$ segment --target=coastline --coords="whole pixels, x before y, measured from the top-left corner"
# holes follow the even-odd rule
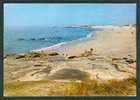
[[[74,40],[66,42],[61,42],[51,46],[47,47],[45,47],[37,49],[31,50],[31,52],[36,52],[47,51],[51,51],[56,50],[60,48],[62,48],[66,46],[75,44],[76,43],[80,43],[82,41],[88,41],[88,40],[96,38],[96,30],[93,31],[89,33],[88,34],[86,37],[84,37]],[[92,29],[93,29],[93,28],[92,27]]]
[[[31,36],[24,32],[20,34],[16,33],[18,32],[13,33],[18,36],[16,37],[12,37],[11,40],[9,36],[8,38],[10,32],[8,32],[4,35],[8,35],[7,38],[5,36],[4,54],[6,55],[13,54],[28,53],[42,48],[46,48],[52,46],[52,47],[63,44],[71,43],[71,41],[76,41],[74,40],[80,39],[86,37],[91,31],[95,31],[90,28],[86,28],[80,27],[72,28],[58,27],[45,27],[47,28],[44,32],[36,33],[39,32],[35,30],[35,33],[31,31],[30,34],[32,34]],[[11,46],[14,44],[16,46]]]
[[[134,27],[132,26],[113,26],[109,25],[111,26],[91,26],[92,29],[99,29],[99,31],[94,31],[90,33],[89,33],[87,37],[81,38],[77,40],[74,40],[69,42],[59,43],[55,45],[49,47],[39,48],[41,49],[31,50],[36,52],[45,51],[54,51],[62,53],[70,56],[74,55],[78,55],[77,53],[79,53],[79,54],[85,51],[85,50],[89,50],[91,48],[97,49],[97,53],[101,54],[99,53],[106,51],[111,52],[106,49],[113,47],[112,48],[116,49],[115,45],[118,46],[118,50],[119,48],[118,44],[119,45],[123,45],[121,46],[124,47],[122,46],[126,44],[118,43],[116,43],[114,42],[115,38],[121,39],[119,40],[122,41],[121,34],[123,30],[125,33],[123,34],[125,38],[125,36],[126,32],[132,31],[134,32],[136,31]],[[136,46],[135,45],[137,44],[132,44],[131,47],[132,48]],[[132,41],[130,41],[130,45],[133,41],[133,43],[137,41],[134,40]],[[135,50],[137,48],[134,48],[134,50],[131,51],[133,52],[137,51]],[[71,52],[73,51],[72,49],[78,50],[77,51]],[[112,35],[110,34],[116,34],[116,37]],[[117,37],[117,33],[120,34],[120,36],[118,35]],[[112,37],[112,40],[111,38],[109,39],[108,37]],[[107,46],[109,45],[110,47],[106,47],[107,44]],[[130,47],[125,47],[127,48],[131,48]],[[136,38],[134,35],[134,39]],[[107,42],[103,42],[105,41],[107,40]],[[103,48],[105,49],[107,50],[103,50]],[[121,49],[125,49],[125,48],[121,48]],[[80,50],[78,49],[79,47],[80,49]],[[134,54],[133,54],[131,55],[136,55]],[[104,38],[105,40],[102,39]],[[90,45],[88,46],[85,45]],[[102,51],[101,49],[102,47]],[[73,52],[77,52],[75,53]],[[113,53],[112,55],[114,55]],[[106,38],[108,39],[105,39]]]
[[[83,39],[66,44],[63,44],[59,46],[55,46],[50,48],[49,50],[45,48],[41,49],[37,51],[27,54],[20,55],[8,56],[4,58],[4,96],[15,96],[19,95],[32,96],[40,96],[58,95],[62,96],[61,92],[65,95],[69,95],[67,90],[63,92],[63,89],[67,88],[71,89],[72,86],[75,90],[72,90],[72,94],[73,93],[79,96],[79,83],[81,87],[84,84],[86,90],[83,90],[87,92],[92,96],[97,96],[95,95],[101,96],[105,95],[109,96],[113,95],[124,96],[136,96],[136,28],[132,26],[111,26],[97,27],[91,27],[94,28],[99,28],[103,30],[93,33],[94,37]],[[96,87],[96,82],[101,85],[97,88],[97,92],[101,91],[100,89],[102,88],[104,92],[100,92],[103,94],[97,94],[92,92],[91,86]],[[112,94],[106,89],[106,85],[111,91],[117,91]],[[23,94],[23,90],[27,90],[25,94]],[[54,93],[49,94],[51,90]],[[57,94],[56,90],[61,94]],[[78,90],[77,94],[74,91]],[[32,89],[32,93],[31,94],[30,89]],[[21,87],[25,86],[24,89]],[[40,90],[40,93],[37,91]]]

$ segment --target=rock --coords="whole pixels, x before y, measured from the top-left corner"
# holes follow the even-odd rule
[[[124,60],[127,60],[129,58],[123,57]]]
[[[37,52],[33,52],[29,54],[31,58],[32,56],[33,58],[36,57],[40,57],[41,55],[41,54]]]
[[[91,53],[94,49],[92,48],[90,48]]]
[[[9,55],[4,55],[4,59],[6,59],[8,56]]]
[[[93,55],[93,50],[95,49],[91,48],[90,49],[89,51],[86,51],[80,55],[83,57],[86,57],[92,55]]]
[[[43,66],[40,64],[37,64],[33,66],[38,67]]]
[[[39,38],[39,40],[45,40],[45,38]]]
[[[56,52],[52,52],[47,55],[51,56],[55,56],[60,54]]]
[[[16,58],[16,59],[25,58],[25,55],[23,54],[19,54],[21,55],[17,55]]]
[[[31,38],[30,40],[37,40],[35,38]]]
[[[131,34],[134,34],[134,32],[131,32]]]
[[[112,61],[119,60],[121,60],[121,58],[112,58]]]
[[[47,37],[50,39],[58,39],[56,40],[64,39],[61,37],[56,37],[58,36],[54,37]]]
[[[20,38],[17,40],[26,40],[24,38]]]
[[[128,63],[130,64],[136,62],[134,59],[130,58],[128,58],[124,57],[123,59]]]
[[[68,59],[72,59],[78,57],[76,56],[69,56]]]
[[[136,62],[135,60],[131,59],[127,59],[126,62],[128,62],[130,64]]]

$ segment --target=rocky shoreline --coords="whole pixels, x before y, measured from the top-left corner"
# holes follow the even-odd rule
[[[112,80],[119,81],[118,83],[121,81],[127,80],[131,78],[136,79],[136,39],[136,34],[135,27],[129,26],[125,26],[121,27],[104,27],[104,30],[96,33],[97,34],[96,39],[89,38],[91,39],[88,40],[79,42],[74,44],[66,45],[56,49],[56,48],[51,49],[48,51],[45,49],[37,52],[33,52],[26,54],[13,55],[9,55],[4,58],[4,80],[5,88],[4,95],[8,96],[15,95],[17,94],[12,94],[12,92],[9,93],[8,91],[12,91],[13,88],[8,84],[21,84],[22,82],[25,84],[29,82],[33,82],[34,84],[37,82],[44,81],[42,80],[52,83],[52,86],[48,88],[57,87],[56,83],[61,84],[60,87],[66,86],[73,81],[77,83],[77,82],[83,84],[82,82],[87,82],[87,84],[89,80],[92,80],[97,81],[103,83]],[[135,92],[136,87],[134,83],[132,87],[131,93],[133,91],[132,95],[136,95],[136,90]],[[21,88],[20,88],[16,90],[20,92],[22,92]],[[29,88],[25,88],[24,90],[29,92]],[[94,96],[96,94],[92,93],[94,94],[89,94]],[[49,86],[46,83],[45,87]],[[36,87],[37,90],[41,87]],[[44,91],[42,87],[41,89],[43,91]],[[18,87],[18,85],[14,86]],[[113,89],[113,87],[109,89]],[[52,93],[51,91],[51,95],[53,95]],[[46,93],[46,95],[50,95],[48,94]],[[124,94],[122,95],[126,95],[128,94]],[[44,88],[44,83],[43,86]],[[42,94],[37,94],[40,95]],[[79,94],[74,94],[77,95]]]

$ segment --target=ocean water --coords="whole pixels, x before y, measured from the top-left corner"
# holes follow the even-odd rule
[[[4,32],[4,54],[8,54],[23,53],[30,52],[32,50],[38,49],[40,48],[47,47],[55,45],[59,43],[64,43],[82,38],[86,37],[91,31],[95,31],[93,29],[85,28],[74,28],[56,27],[48,27],[44,29],[26,29],[18,31],[17,30],[7,31]]]

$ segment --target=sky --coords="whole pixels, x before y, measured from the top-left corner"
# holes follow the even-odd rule
[[[16,27],[36,27],[55,26],[62,26],[81,25],[118,25],[135,24],[136,22],[136,4],[4,4],[4,27]]]

